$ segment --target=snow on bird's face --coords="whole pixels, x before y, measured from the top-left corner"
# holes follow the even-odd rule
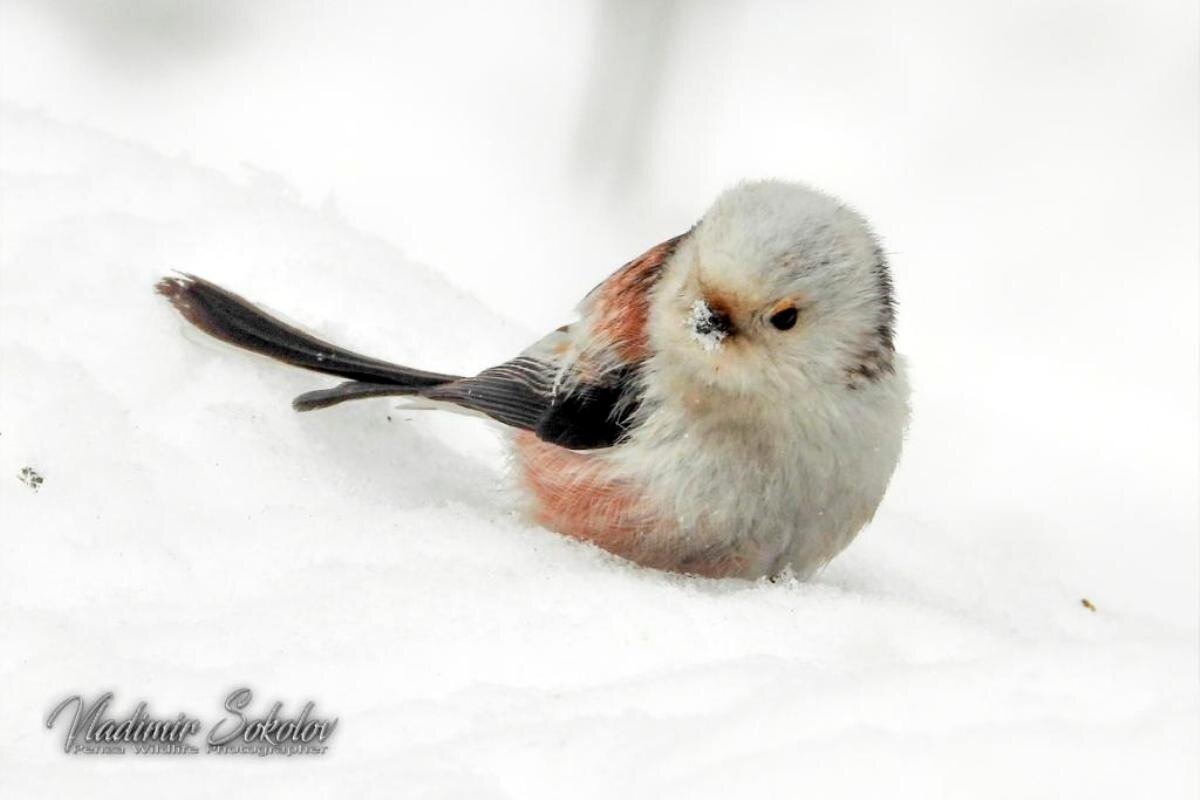
[[[675,369],[706,385],[736,392],[760,392],[771,386],[785,392],[807,384],[847,384],[867,361],[876,369],[891,357],[891,287],[878,245],[862,218],[835,200],[798,184],[764,182],[741,185],[724,193],[677,250],[653,299],[650,334],[656,348]]]
[[[722,312],[713,309],[705,298],[701,298],[694,301],[691,307],[691,314],[686,323],[690,328],[693,337],[708,352],[715,350],[730,333],[728,317]]]

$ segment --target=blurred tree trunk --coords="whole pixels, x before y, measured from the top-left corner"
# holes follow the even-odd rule
[[[662,93],[685,5],[675,0],[602,0],[597,5],[590,69],[580,120],[575,160],[580,182],[617,195],[624,195],[637,190],[643,178],[659,116]],[[703,11],[705,3],[685,8]]]

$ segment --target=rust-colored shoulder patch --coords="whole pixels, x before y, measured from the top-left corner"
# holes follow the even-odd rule
[[[627,362],[634,363],[644,360],[648,354],[647,324],[649,313],[649,292],[658,279],[666,262],[686,234],[682,234],[657,245],[623,266],[596,288],[591,327],[593,333],[612,347],[619,358]]]

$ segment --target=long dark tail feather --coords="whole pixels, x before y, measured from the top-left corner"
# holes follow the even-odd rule
[[[367,383],[356,381],[349,381],[332,388],[307,392],[296,397],[292,403],[294,409],[301,412],[327,408],[347,401],[366,398],[393,396],[408,396],[420,393],[424,387],[404,387],[390,384]]]
[[[421,389],[457,380],[459,376],[428,372],[397,365],[340,348],[301,331],[269,315],[245,299],[199,277],[185,275],[160,280],[156,287],[190,323],[215,338],[288,364],[326,374],[347,378],[351,381],[332,389],[307,393],[297,398],[294,404],[298,411],[327,407],[350,399],[419,393]]]

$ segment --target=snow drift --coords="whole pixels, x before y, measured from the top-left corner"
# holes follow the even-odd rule
[[[1196,792],[1196,609],[1154,603],[1153,575],[1130,575],[1121,563],[1121,531],[1054,531],[1046,498],[996,497],[1011,506],[1010,518],[993,518],[906,464],[874,524],[813,583],[709,581],[645,571],[521,522],[510,509],[496,434],[482,422],[362,402],[316,414],[293,414],[288,401],[325,380],[191,337],[152,285],[170,269],[202,274],[354,350],[429,369],[468,373],[509,356],[533,337],[387,244],[350,227],[333,208],[307,208],[270,181],[238,181],[129,142],[9,107],[0,116],[0,499],[4,521],[0,544],[0,790],[12,797],[170,790],[185,797],[237,793],[502,797],[727,796],[750,793],[926,797],[1187,796]],[[226,692],[241,684],[293,706],[310,697],[340,721],[330,754],[310,759],[67,757],[42,720],[62,695],[114,690],[120,709],[147,698],[155,709],[214,714]],[[1189,557],[1194,530],[1156,534],[1163,561]],[[920,397],[916,410],[936,437],[940,397]],[[1074,557],[1089,540],[1102,551],[1081,571]],[[18,476],[27,467],[44,478],[37,488]],[[1090,586],[1064,576],[1095,575]]]

